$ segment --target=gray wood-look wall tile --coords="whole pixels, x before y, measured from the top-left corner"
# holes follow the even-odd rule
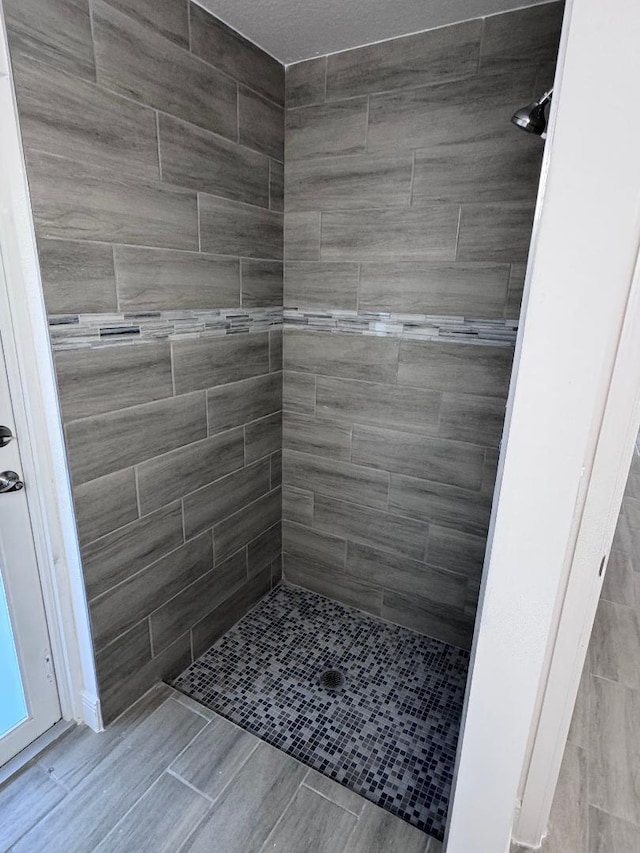
[[[284,218],[284,255],[286,260],[308,260],[317,261],[320,257],[320,229],[321,217],[319,212],[302,212],[300,213],[287,213]]]
[[[116,170],[83,163],[30,150],[26,155],[33,213],[37,232],[41,237],[100,241],[192,250],[198,250],[197,208],[196,194],[190,190],[123,174]]]
[[[287,212],[318,210],[336,210],[405,207],[410,203],[413,162],[411,152],[396,155],[378,154],[338,156],[289,161],[285,169],[285,191]]]
[[[430,438],[417,434],[355,424],[353,431],[352,461],[358,464],[465,488],[478,490],[481,486],[484,462],[484,448],[470,444]]]
[[[280,104],[284,103],[284,85],[285,73],[282,65],[254,44],[194,3],[190,3],[191,31],[191,50],[195,55]]]
[[[637,768],[640,761],[640,733],[637,724],[640,714],[640,693],[625,686],[601,678],[591,677],[591,713],[588,757],[589,761],[588,780],[590,805],[604,810],[617,817],[640,825],[640,803],[636,791]]]
[[[284,289],[284,302],[287,307],[356,310],[358,303],[359,264],[349,263],[332,263],[288,261],[285,268]]]
[[[247,577],[246,552],[243,550],[221,563],[187,587],[170,601],[151,614],[150,618],[151,632],[154,654],[167,647],[188,628],[203,618],[243,585]]]
[[[259,853],[269,834],[305,776],[306,767],[285,754],[262,742],[217,799],[210,814],[191,837],[184,848],[185,853],[210,853],[212,837],[220,850],[226,853]],[[238,813],[252,814],[252,821],[238,820]]]
[[[632,851],[640,849],[640,827],[632,823],[624,821],[590,805],[588,830],[589,834],[589,853],[613,853],[613,851]]]
[[[381,471],[370,468],[308,454],[296,452],[288,449],[284,453],[284,480],[288,485],[383,510],[387,510],[389,483],[389,474],[385,471]]]
[[[282,373],[271,373],[212,388],[207,391],[207,412],[209,433],[213,435],[219,432],[238,426],[279,411],[282,407]]]
[[[505,318],[518,320],[520,315],[526,272],[526,264],[512,263],[510,269],[509,285],[507,298],[507,302],[505,308]]]
[[[327,57],[323,56],[318,58],[308,60],[290,65],[286,68],[286,107],[291,108],[310,105],[324,101],[325,95],[325,88]]]
[[[271,489],[275,488],[282,485],[282,451],[281,449],[276,452],[271,454],[271,473],[270,477]]]
[[[55,360],[60,402],[64,420],[69,421],[92,416],[172,396],[171,365],[169,344],[164,342],[135,347],[115,347],[61,351],[56,356]]]
[[[240,286],[239,261],[235,259],[197,253],[123,246],[116,246],[114,252],[119,308],[124,311],[229,308],[240,304]]]
[[[277,212],[284,212],[284,167],[282,163],[272,159],[270,163],[270,209]]]
[[[134,468],[127,468],[80,485],[73,490],[76,520],[80,542],[88,543],[136,519],[138,513]]]
[[[288,370],[329,375],[353,379],[361,379],[376,382],[394,382],[397,374],[399,341],[389,338],[374,338],[347,334],[315,333],[311,334],[294,330],[287,330],[284,339],[286,365]]]
[[[424,523],[363,507],[320,495],[315,495],[314,518],[314,527],[357,542],[404,555],[417,560],[424,559],[428,525]]]
[[[327,76],[327,98],[332,99],[436,83],[475,74],[477,69],[482,28],[482,20],[476,19],[374,44],[361,48],[334,54],[328,57]]]
[[[89,0],[50,0],[45,6],[38,0],[6,0],[3,5],[12,58],[20,57],[29,60],[41,60],[53,67],[86,79],[95,80],[95,72],[89,6]]]
[[[209,388],[269,372],[269,341],[266,333],[237,336],[221,336],[173,342],[172,346],[174,378],[176,393],[180,394],[203,388]]]
[[[285,483],[282,490],[283,506],[283,520],[289,521],[305,525],[309,527],[313,524],[313,510],[314,498],[313,493],[306,490],[302,490],[290,487]]]
[[[201,655],[244,615],[256,602],[271,590],[271,572],[267,568],[254,577],[201,620],[194,625],[191,632],[194,659]]]
[[[155,32],[100,0],[92,0],[92,23],[97,79],[102,86],[232,139],[237,139],[237,83]]]
[[[404,822],[396,820],[394,816],[371,803],[367,802],[353,834],[349,841],[344,853],[388,853],[388,851],[402,851],[402,853],[426,853],[428,838],[424,833]]]
[[[500,444],[503,429],[505,413],[505,401],[498,397],[489,397],[467,394],[444,393],[442,397],[438,433],[439,437],[496,447]]]
[[[282,525],[283,545],[283,551],[293,560],[310,561],[315,565],[344,571],[346,551],[346,543],[345,539],[298,524],[287,521]]]
[[[295,853],[307,846],[316,853],[333,853],[337,850],[346,850],[348,839],[356,824],[356,816],[305,786],[301,786],[296,793],[268,840],[266,849],[274,849],[288,853]]]
[[[96,848],[96,853],[128,853],[132,850],[152,849],[157,853],[173,853],[192,829],[205,815],[210,807],[210,801],[206,798],[168,773],[164,773]]]
[[[490,78],[477,75],[447,83],[371,96],[367,151],[397,150],[400,143],[404,150],[428,150],[438,146],[478,142],[481,146],[483,138],[494,138],[499,129],[508,127],[515,103],[531,98],[535,79],[535,68],[524,68],[501,74],[492,74]],[[513,128],[514,137],[518,132]]]
[[[3,786],[0,792],[0,811],[2,815],[0,826],[0,849],[9,850],[14,843],[63,799],[68,791],[59,784],[39,765],[33,765],[11,780],[11,784]]]
[[[154,457],[187,443],[204,438],[207,434],[205,402],[205,394],[200,392],[133,407],[93,418],[88,418],[68,424],[65,429],[73,481],[75,486]],[[96,443],[97,434],[101,439]]]
[[[158,122],[160,160],[163,181],[229,199],[269,208],[269,161],[266,156],[196,126],[167,115],[160,114]]]
[[[135,674],[138,669],[151,661],[152,653],[148,620],[144,619],[107,646],[97,651],[95,658],[98,679],[100,684],[101,692],[108,693],[120,683],[125,682]]]
[[[292,556],[286,553],[283,555],[284,575],[287,581],[313,591],[330,598],[377,616],[381,615],[382,599],[382,591],[347,574],[341,569],[332,569],[300,556]]]
[[[389,509],[399,514],[428,521],[443,527],[447,527],[480,536],[486,535],[488,529],[491,507],[491,497],[481,492],[472,491],[416,478],[393,474],[390,478]]]
[[[457,255],[457,259],[463,261],[516,262],[526,262],[528,253],[533,224],[534,206],[529,202],[521,203],[489,204],[464,204],[461,210]]]
[[[321,255],[322,260],[351,261],[391,261],[395,259],[449,261],[455,259],[459,212],[458,205],[431,205],[418,208],[403,209],[399,208],[337,212],[332,211],[323,213],[321,235],[322,242]],[[466,243],[471,243],[474,233],[472,215],[468,213],[470,234]],[[472,248],[466,246],[466,255],[472,254]],[[459,256],[460,260],[477,258]],[[513,232],[520,233],[514,227]]]
[[[101,691],[101,708],[105,725],[107,725],[162,679],[171,680],[191,664],[191,653],[190,634],[187,630],[178,640],[166,649],[153,657],[150,661],[139,667],[129,679],[116,681],[110,689]]]
[[[283,300],[283,264],[278,261],[269,261],[241,259],[241,301],[243,307],[275,307],[282,306]]]
[[[142,463],[137,468],[137,483],[140,511],[144,515],[244,466],[244,444],[243,429],[237,428],[182,447]]]
[[[283,329],[277,329],[269,332],[269,368],[271,373],[283,371]]]
[[[382,311],[494,318],[501,316],[505,302],[509,278],[509,265],[470,264],[458,263],[446,265],[398,262],[390,264],[362,263],[359,296],[360,311]]]
[[[434,601],[458,609],[461,613],[464,607],[467,584],[466,577],[417,561],[408,559],[404,556],[394,555],[360,543],[347,542],[346,572],[372,585],[411,595],[416,593]]]
[[[283,374],[283,408],[287,412],[314,416],[315,412],[316,390],[316,376],[287,370]]]
[[[216,715],[211,722],[170,766],[170,772],[183,779],[195,789],[202,792],[212,799],[216,798],[233,778],[253,752],[261,743],[257,738],[225,719]]]
[[[287,172],[293,160],[321,155],[352,154],[365,151],[367,136],[368,112],[368,100],[367,97],[287,111],[286,118],[286,144]]]
[[[429,541],[426,556],[427,560],[430,564],[466,575],[473,580],[480,579],[482,571],[486,546],[486,536],[477,536],[451,528],[446,528],[431,524],[429,528]]]
[[[248,544],[247,549],[248,573],[249,578],[254,577],[271,565],[272,562],[281,556],[282,548],[282,527],[281,523],[277,523]]]
[[[454,387],[458,393],[465,393],[501,397],[506,397],[510,375],[513,353],[510,348],[487,346],[456,346],[448,344],[430,343],[416,343],[408,341],[401,341],[400,348],[398,374],[398,383],[404,385],[410,385],[444,391],[449,391]]]
[[[588,655],[583,669],[577,695],[567,741],[586,750],[588,749],[589,739],[590,713],[590,702],[591,692],[589,664]]]
[[[283,445],[286,449],[315,455],[319,457],[327,457],[349,462],[351,454],[351,425],[347,426],[291,413],[285,413],[283,420]]]
[[[181,545],[183,540],[181,504],[177,502],[141,519],[135,521],[81,548],[87,594],[90,599],[105,592]]]
[[[283,216],[277,212],[200,193],[199,203],[201,250],[223,254],[240,255],[253,258],[268,258],[281,261],[283,254]]]
[[[47,312],[51,314],[102,312],[111,312],[117,310],[117,299],[112,246],[107,244],[78,242],[40,238],[37,242],[41,276]]]
[[[116,746],[105,760],[100,763],[74,790],[73,795],[48,815],[18,842],[17,849],[23,851],[64,849],[72,853],[91,853],[106,833],[110,831],[161,774],[166,766],[180,753],[206,724],[206,720],[170,698],[134,730],[132,734]],[[68,825],[73,825],[76,831],[74,847],[69,846]],[[101,794],[98,798],[95,791],[99,785]]]
[[[219,522],[229,515],[238,511],[269,491],[270,479],[270,460],[264,460],[230,474],[186,497],[183,502],[184,506],[185,536],[189,538]]]
[[[489,16],[485,21],[480,57],[480,70],[498,70],[521,67],[525,64],[539,65],[546,63],[555,63],[556,59],[565,5],[561,2],[552,2],[507,13]]]
[[[214,527],[214,545],[216,562],[226,557],[256,538],[263,532],[281,520],[281,494],[279,488],[270,492],[242,509],[233,515],[229,516]]]
[[[189,29],[188,0],[146,0],[108,0],[111,5],[142,23],[152,28],[165,37],[179,45],[188,49],[189,45]]]
[[[447,607],[441,603],[415,594],[408,595],[384,589],[383,593],[382,612],[383,618],[403,625],[421,633],[435,637],[462,649],[470,649],[473,632],[473,620],[460,614],[459,609]]]
[[[91,602],[90,607],[92,627],[95,645],[99,648],[114,640],[117,636],[148,616],[192,583],[212,569],[213,563],[212,532],[207,532],[182,546]]]
[[[284,160],[284,112],[282,107],[266,99],[249,89],[240,86],[239,93],[239,121],[238,126],[239,140],[241,144],[270,156],[281,162]]]
[[[155,114],[153,110],[131,102],[88,82],[38,62],[20,60],[14,63],[14,75],[20,118],[20,127],[25,147],[43,151],[81,162],[86,162],[154,180],[159,178],[158,152]]]
[[[316,382],[316,414],[320,417],[332,420],[365,423],[433,435],[437,434],[441,397],[440,393],[421,389],[401,387],[397,385],[318,376]]]
[[[245,437],[245,461],[250,463],[282,449],[282,413],[276,413],[254,421],[246,425],[244,429]]]
[[[515,135],[513,125],[495,132],[493,138],[452,144],[446,143],[415,152],[415,168],[412,189],[412,204],[419,205],[440,201],[444,203],[466,203],[520,201],[530,202],[536,197],[543,150],[535,136],[527,134]]]

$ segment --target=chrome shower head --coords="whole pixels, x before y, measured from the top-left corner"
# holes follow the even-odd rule
[[[511,118],[511,122],[527,132],[541,136],[545,133],[547,126],[547,121],[545,109],[551,100],[553,89],[547,92],[538,100],[531,103],[525,107],[517,110]]]

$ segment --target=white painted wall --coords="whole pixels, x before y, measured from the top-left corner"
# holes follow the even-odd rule
[[[532,845],[541,841],[537,829],[546,821],[544,798],[553,790],[578,676],[584,656],[584,626],[599,589],[597,574],[601,556],[613,536],[619,474],[629,463],[633,430],[637,427],[636,392],[640,384],[640,359],[631,357],[632,347],[617,353],[640,238],[640,113],[629,109],[640,97],[640,4],[603,4],[598,0],[576,0],[568,4],[551,129],[544,163],[543,197],[539,201],[526,287],[524,321],[519,338],[486,564],[451,818],[447,853],[501,853],[507,849],[523,783],[528,782],[529,760],[537,756],[542,769],[522,808],[529,816],[517,837]],[[610,464],[614,473],[609,483],[594,479],[591,512],[580,527],[617,352],[616,392],[609,401],[607,442],[599,444],[599,471]],[[555,675],[552,696],[544,692],[563,606],[564,666]],[[556,710],[545,715],[543,735],[552,735],[545,751],[537,752],[541,732],[536,732],[543,696]],[[571,595],[589,588],[581,611],[564,598],[572,569]],[[634,303],[626,321],[640,330],[638,310]],[[629,390],[627,396],[619,393],[620,382]]]

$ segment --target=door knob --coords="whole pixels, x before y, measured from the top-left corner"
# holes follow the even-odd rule
[[[14,491],[18,491],[24,488],[24,482],[20,480],[19,475],[14,471],[4,471],[0,473],[0,494]]]
[[[12,440],[13,436],[12,432],[8,427],[0,425],[0,448],[5,446]]]

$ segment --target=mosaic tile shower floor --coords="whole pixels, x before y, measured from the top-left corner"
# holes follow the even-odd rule
[[[273,745],[442,841],[445,827],[469,658],[468,652],[372,617],[305,590],[282,583],[172,683],[174,687]],[[335,693],[319,685],[319,674],[329,668],[340,668],[346,675],[346,685]]]

